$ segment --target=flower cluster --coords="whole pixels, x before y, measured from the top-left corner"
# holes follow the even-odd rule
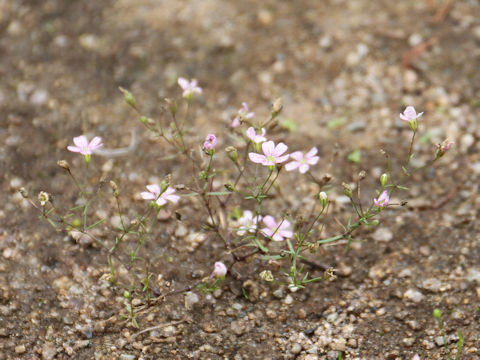
[[[242,104],[242,108],[238,110],[237,116],[234,119],[231,125],[234,128],[240,126],[242,121],[253,118],[254,117],[254,113],[249,111],[248,105],[244,102]]]

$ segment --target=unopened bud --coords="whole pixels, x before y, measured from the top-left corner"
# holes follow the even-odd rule
[[[123,294],[124,298],[129,299],[131,298],[131,293],[129,291],[125,290]]]
[[[385,173],[383,173],[380,178],[380,180],[382,188],[383,188],[387,185],[388,179],[388,175]]]
[[[136,109],[136,102],[134,97],[132,93],[125,89],[121,87],[119,87],[119,89],[122,93],[124,97],[125,102],[130,106],[135,109]]]
[[[366,178],[366,172],[365,170],[361,170],[358,175],[358,180],[361,181]]]
[[[323,208],[325,208],[327,206],[328,202],[328,197],[326,193],[322,191],[322,192],[319,193],[319,198]]]
[[[165,190],[166,191],[170,184],[172,175],[171,174],[167,174],[163,180],[162,180],[161,184],[161,188],[162,194]]]
[[[112,189],[114,196],[117,197],[119,196],[118,186],[117,185],[114,181],[110,181],[110,185]]]
[[[70,167],[67,161],[65,160],[59,160],[58,162],[57,160],[57,165],[62,168],[66,170],[66,171],[70,171]]]
[[[342,186],[344,190],[344,193],[347,197],[352,198],[353,194],[352,188],[351,185],[344,182],[343,181]]]
[[[21,187],[19,190],[19,191],[23,198],[26,198],[24,199],[28,198],[28,193],[24,187]]]
[[[50,197],[50,196],[47,192],[43,191],[41,191],[38,195],[38,199],[40,203],[41,206],[45,206],[48,201],[49,203]]]
[[[282,111],[283,107],[283,103],[282,98],[278,97],[274,102],[271,109],[271,116],[274,118]]]
[[[238,153],[236,148],[232,146],[228,146],[225,150],[226,151],[229,158],[236,164],[238,160]]]
[[[165,102],[166,102],[172,115],[175,116],[177,112],[178,108],[178,104],[177,103],[174,99],[166,98],[165,97]]]
[[[235,192],[237,191],[233,184],[231,183],[227,183],[225,184],[224,185],[224,186],[227,190],[231,192]]]
[[[441,310],[439,309],[434,309],[433,314],[433,315],[437,320],[441,320],[441,318],[443,314]]]
[[[259,274],[260,278],[268,282],[272,282],[274,279],[272,272],[269,270],[264,270]]]

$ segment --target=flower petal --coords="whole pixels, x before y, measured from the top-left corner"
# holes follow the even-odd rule
[[[156,184],[150,184],[152,185],[147,185],[146,187],[149,191],[157,196],[159,195],[161,191],[160,187]]]
[[[289,154],[279,157],[276,158],[276,163],[281,163],[287,161],[289,158]]]
[[[313,147],[306,155],[307,158],[310,158],[314,156],[318,153],[318,149],[315,147]]]
[[[256,153],[251,152],[250,154],[249,152],[249,157],[251,161],[255,163],[259,163],[263,164],[266,159],[267,158],[263,155]]]
[[[303,159],[304,157],[303,153],[301,151],[298,151],[291,153],[290,156],[292,158],[295,160],[299,161]]]
[[[287,145],[283,143],[279,143],[275,148],[275,155],[278,156],[282,155],[283,153],[287,151],[288,147]]]
[[[69,151],[78,153],[82,151],[79,147],[75,146],[68,146],[67,148]]]
[[[189,85],[189,84],[188,80],[182,77],[181,77],[179,78],[178,79],[178,84],[181,88],[185,90]]]
[[[265,216],[263,219],[264,224],[270,229],[273,229],[277,227],[276,221],[275,220],[272,216],[268,215],[269,216]]]
[[[275,145],[273,141],[267,141],[262,144],[262,149],[265,155],[270,156],[268,155],[272,155],[275,148]]]
[[[285,170],[288,171],[292,171],[296,169],[300,166],[300,163],[297,161],[293,161],[288,163],[285,165]]]
[[[299,172],[302,174],[306,173],[309,169],[309,165],[307,164],[301,164],[299,167]]]
[[[256,135],[255,130],[253,127],[249,127],[246,131],[246,134],[249,139],[253,141],[254,140]]]
[[[95,150],[103,146],[102,142],[102,138],[97,136],[93,138],[89,144],[89,148],[92,150]]]
[[[74,144],[78,147],[83,149],[84,148],[88,147],[88,140],[85,135],[80,135],[82,136],[74,137],[73,140]]]
[[[140,194],[143,199],[148,200],[152,200],[156,198],[156,197],[153,193],[149,192],[141,192],[141,194]]]
[[[319,159],[319,157],[318,156],[314,156],[310,158],[307,161],[308,164],[310,165],[314,165],[318,163]]]

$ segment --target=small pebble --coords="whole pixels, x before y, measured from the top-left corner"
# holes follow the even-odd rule
[[[413,289],[408,289],[403,295],[404,298],[406,299],[414,302],[417,303],[421,302],[425,297],[420,291]]]

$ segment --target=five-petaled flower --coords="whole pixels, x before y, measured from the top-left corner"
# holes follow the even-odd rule
[[[254,114],[253,112],[249,112],[249,110],[248,106],[244,101],[242,104],[242,108],[238,110],[237,116],[234,119],[231,125],[234,128],[239,126],[243,120],[249,119],[253,118]]]
[[[217,278],[224,278],[227,273],[227,268],[223,262],[215,262],[214,269],[212,276],[216,277]]]
[[[261,130],[261,134],[256,134],[255,130],[253,127],[249,127],[246,131],[246,134],[249,139],[253,142],[259,144],[266,141],[265,135],[266,131],[263,127]]]
[[[206,137],[205,142],[204,140],[203,148],[207,150],[213,150],[217,142],[217,139],[215,135],[213,134],[208,134]]]
[[[284,162],[289,158],[289,154],[281,156],[288,150],[288,146],[283,143],[279,143],[276,147],[274,141],[268,141],[263,143],[262,144],[262,148],[264,155],[259,154],[251,152],[249,155],[250,160],[255,163],[259,163],[265,166],[273,166],[276,164]]]
[[[198,85],[198,83],[196,79],[191,79],[193,80],[189,81],[181,76],[179,79],[178,77],[178,83],[181,88],[182,88],[183,92],[182,96],[187,99],[189,100],[193,97],[194,93],[202,94],[202,90]]]
[[[390,199],[389,195],[387,190],[384,190],[376,200],[374,197],[374,203],[376,206],[381,208],[386,207],[388,206]]]
[[[248,210],[245,210],[242,217],[237,220],[240,225],[239,229],[237,230],[237,234],[241,236],[248,232],[254,233],[255,232],[257,227],[257,223],[262,219],[262,216],[260,215],[254,217],[252,212]]]
[[[419,113],[418,114],[413,106],[407,106],[403,113],[399,115],[402,120],[407,121],[409,122],[411,129],[415,132],[416,132],[418,124],[418,120],[417,119],[421,117],[423,114],[423,112]]]
[[[151,184],[146,186],[149,191],[141,193],[141,197],[146,200],[154,200],[157,205],[161,206],[165,205],[168,201],[175,203],[179,202],[180,196],[174,194],[176,190],[171,187],[167,187],[167,189],[162,193],[159,185],[155,184]]]
[[[267,227],[261,230],[263,234],[275,241],[281,241],[285,238],[290,238],[293,236],[293,232],[291,230],[291,224],[288,220],[284,219],[277,223],[272,216],[266,216],[262,219],[264,223]]]
[[[74,146],[68,146],[67,149],[72,152],[76,152],[81,154],[85,156],[86,155],[90,155],[96,150],[103,146],[102,139],[97,136],[92,139],[89,144],[87,137],[83,135],[73,138]]]
[[[316,147],[313,147],[309,152],[304,155],[301,151],[294,152],[290,154],[290,158],[295,159],[284,166],[286,171],[290,171],[298,169],[301,174],[306,173],[309,169],[309,165],[316,165],[320,158],[316,155],[318,151]]]

